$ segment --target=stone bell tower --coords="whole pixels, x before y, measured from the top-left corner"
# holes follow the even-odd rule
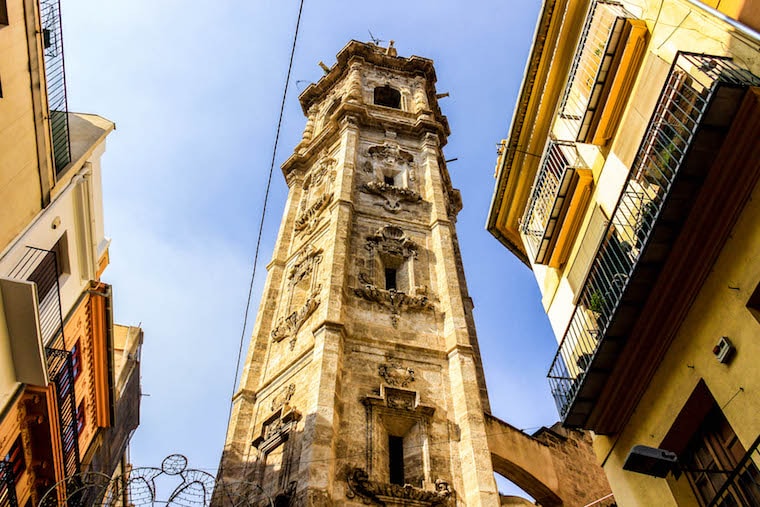
[[[455,228],[455,218],[462,205],[459,192],[452,187],[442,151],[450,128],[437,103],[433,62],[422,57],[398,57],[394,48],[352,41],[337,54],[337,63],[315,84],[310,85],[299,98],[307,118],[302,140],[282,168],[290,191],[271,263],[228,433],[219,476],[228,494],[214,497],[219,505],[233,503],[229,498],[245,498],[249,505],[345,506],[390,505],[499,506],[483,415],[490,410]]]

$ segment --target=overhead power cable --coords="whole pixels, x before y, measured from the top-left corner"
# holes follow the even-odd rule
[[[253,288],[256,275],[259,253],[271,184],[281,130],[284,111],[288,90],[300,26],[304,0],[300,0],[298,13],[293,38],[285,83],[282,96],[272,154],[260,219],[252,269],[240,338],[237,356],[235,374],[232,386],[227,422],[228,430],[231,421],[233,401],[240,371],[240,365],[248,320]],[[223,460],[219,467],[219,473],[221,474],[223,467]]]

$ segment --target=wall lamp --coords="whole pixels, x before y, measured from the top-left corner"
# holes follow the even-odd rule
[[[624,470],[635,472],[659,478],[665,478],[669,473],[673,473],[675,478],[678,478],[682,472],[693,472],[716,473],[728,475],[734,472],[732,470],[702,469],[685,468],[679,464],[677,455],[674,452],[642,445],[636,445],[630,450],[623,466]]]

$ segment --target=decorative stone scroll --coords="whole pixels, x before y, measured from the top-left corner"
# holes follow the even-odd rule
[[[428,506],[447,505],[453,494],[448,482],[440,479],[436,480],[434,491],[413,487],[407,484],[403,486],[370,480],[366,470],[355,467],[348,470],[346,480],[348,487],[347,498],[359,497],[366,504],[384,505],[401,503],[412,506]]]

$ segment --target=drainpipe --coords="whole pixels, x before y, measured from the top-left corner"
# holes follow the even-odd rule
[[[732,27],[739,32],[752,39],[755,43],[760,44],[760,33],[751,28],[743,23],[738,21],[715,9],[697,0],[686,0],[686,2],[708,14],[718,18]]]

